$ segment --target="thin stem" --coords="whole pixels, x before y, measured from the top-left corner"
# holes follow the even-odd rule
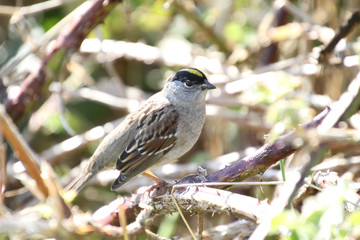
[[[196,237],[188,223],[185,217],[182,212],[182,211],[173,194],[175,189],[179,187],[180,186],[173,186],[171,192],[171,194],[170,195],[173,201],[174,202],[177,209],[187,228],[191,235],[193,239],[194,240],[196,240]]]

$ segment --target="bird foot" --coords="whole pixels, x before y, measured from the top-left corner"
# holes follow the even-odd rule
[[[171,187],[172,185],[162,180],[163,181],[155,182],[157,183],[153,185],[148,188],[143,194],[144,195],[146,194],[151,198],[163,195],[170,192],[171,191]]]

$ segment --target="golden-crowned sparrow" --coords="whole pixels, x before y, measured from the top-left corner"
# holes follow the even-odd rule
[[[114,190],[133,178],[153,167],[174,161],[189,151],[198,139],[202,129],[205,119],[205,98],[208,90],[216,87],[209,83],[205,75],[200,71],[194,68],[186,68],[179,71],[174,75],[168,79],[162,91],[155,94],[142,104],[142,106],[135,112],[131,114],[102,141],[89,161],[87,165],[80,175],[73,182],[68,185],[67,190],[73,189],[77,191],[81,190],[88,181],[100,171],[110,168],[120,169],[120,173],[110,189]]]

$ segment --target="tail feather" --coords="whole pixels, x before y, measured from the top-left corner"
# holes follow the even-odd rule
[[[133,178],[130,178],[124,174],[120,173],[118,177],[114,182],[111,187],[111,190],[114,191],[127,182]]]
[[[88,171],[88,172],[83,173],[72,181],[70,184],[65,187],[65,191],[68,191],[73,190],[77,192],[79,192],[94,176],[95,175],[94,172],[92,172]]]

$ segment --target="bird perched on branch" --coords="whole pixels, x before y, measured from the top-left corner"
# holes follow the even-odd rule
[[[215,86],[209,83],[205,75],[200,71],[194,68],[186,68],[179,71],[174,75],[168,79],[163,89],[145,101],[137,111],[131,114],[102,141],[89,161],[87,165],[80,175],[71,183],[65,188],[68,190],[80,191],[88,181],[89,181],[99,172],[106,169],[113,168],[120,170],[120,174],[111,187],[113,191],[118,188],[128,181],[141,174],[151,178],[158,183],[163,181],[154,175],[147,169],[168,163],[176,160],[190,150],[198,139],[200,135],[205,119],[205,99],[208,89],[215,89]]]

